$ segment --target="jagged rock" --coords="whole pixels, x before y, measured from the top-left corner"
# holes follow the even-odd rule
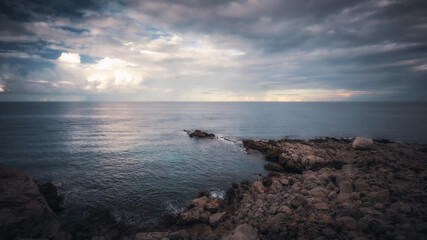
[[[196,130],[193,132],[192,132],[189,130],[184,130],[190,137],[207,138],[215,138],[215,135],[210,133],[205,132],[200,130]]]
[[[242,224],[240,225],[239,225],[228,235],[223,238],[223,240],[255,240],[259,239],[259,237],[257,233],[257,230],[252,227],[251,225],[247,224]]]
[[[367,150],[371,149],[373,144],[373,140],[369,138],[361,137],[356,137],[352,144],[352,147],[357,150]]]
[[[60,224],[54,212],[50,208],[42,194],[40,192],[37,184],[25,173],[17,169],[1,166],[0,171],[0,239],[31,238],[53,238],[60,233]]]

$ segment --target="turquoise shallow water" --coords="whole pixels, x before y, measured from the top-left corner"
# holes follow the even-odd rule
[[[65,211],[60,215],[66,223],[74,223],[91,209],[99,207],[112,207],[116,216],[129,222],[140,223],[180,209],[201,190],[208,190],[218,195],[234,181],[257,179],[257,174],[264,174],[262,155],[254,153],[248,154],[243,150],[239,141],[244,138],[263,139],[333,137],[347,137],[362,136],[408,142],[427,143],[427,104],[423,103],[0,103],[0,163],[20,168],[42,182],[51,181],[60,186],[61,191],[65,198]],[[220,139],[194,139],[187,136],[183,129],[201,129],[217,134]],[[232,139],[234,143],[222,138]]]

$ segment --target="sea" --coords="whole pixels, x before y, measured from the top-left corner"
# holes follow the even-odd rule
[[[166,214],[181,212],[199,191],[209,191],[212,197],[223,197],[232,182],[255,181],[265,174],[263,156],[256,152],[246,152],[242,145],[241,139],[307,139],[328,137],[349,138],[360,136],[412,143],[427,143],[427,103],[398,103],[304,102],[300,103],[256,102],[117,102],[9,102],[0,104],[0,164],[22,169],[39,182],[53,182],[64,197],[64,209],[59,215],[66,228],[70,228],[93,209],[108,207],[119,220],[135,225],[146,224]],[[183,130],[200,129],[214,134],[218,137],[214,139],[190,138]]]

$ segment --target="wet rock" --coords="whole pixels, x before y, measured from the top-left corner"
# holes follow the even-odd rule
[[[361,137],[356,137],[352,144],[352,147],[357,150],[367,150],[371,149],[373,144],[373,140],[369,138]]]
[[[215,138],[215,135],[210,133],[205,132],[200,130],[196,130],[193,132],[192,132],[189,130],[184,130],[190,137],[207,138]]]
[[[1,166],[0,171],[0,239],[31,238],[53,238],[59,234],[60,230],[60,224],[55,214],[48,205],[44,197],[40,192],[37,184],[25,173],[17,169]]]

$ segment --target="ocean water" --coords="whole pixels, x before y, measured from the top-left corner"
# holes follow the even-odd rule
[[[240,141],[245,138],[258,139],[337,137],[349,137],[362,136],[417,143],[427,143],[427,103],[228,103],[144,102],[140,103],[0,103],[0,163],[22,169],[41,182],[51,181],[60,187],[60,191],[65,197],[65,209],[60,216],[68,227],[82,218],[89,210],[100,207],[111,207],[118,218],[131,223],[140,224],[170,212],[179,212],[199,191],[206,190],[217,196],[221,196],[232,181],[253,180],[266,173],[263,167],[265,163],[261,155],[255,152],[245,153]],[[216,134],[219,139],[203,139],[189,138],[183,129],[201,129]]]

